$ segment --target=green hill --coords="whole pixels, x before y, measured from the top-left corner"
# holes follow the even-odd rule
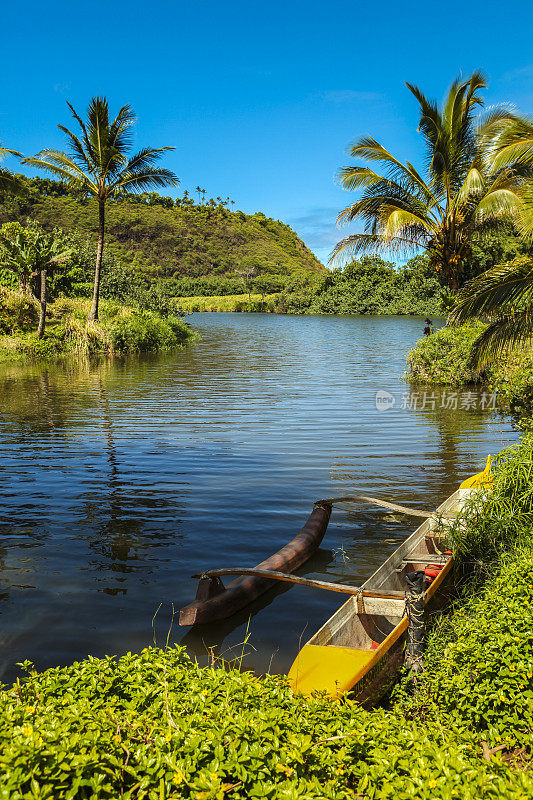
[[[145,274],[160,278],[197,278],[207,276],[218,278],[234,276],[238,270],[254,269],[262,274],[285,276],[298,272],[323,272],[325,268],[288,225],[270,218],[259,212],[251,215],[229,209],[229,200],[218,199],[195,203],[186,193],[184,198],[161,197],[154,192],[140,195],[129,195],[106,204],[107,232],[106,250],[122,263],[132,265]],[[76,231],[96,241],[98,215],[96,201],[74,194],[61,182],[37,178],[24,178],[27,194],[16,199],[0,195],[0,223],[12,220],[37,219],[46,229],[56,226],[68,231]]]

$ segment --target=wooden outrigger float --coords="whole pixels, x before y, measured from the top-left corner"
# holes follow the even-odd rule
[[[180,610],[179,625],[191,625],[208,623],[225,619],[243,608],[273,586],[272,578],[268,579],[264,576],[264,572],[275,572],[279,570],[290,573],[307,561],[320,545],[328,525],[332,505],[320,502],[314,505],[312,512],[303,528],[292,540],[274,555],[257,565],[254,569],[260,571],[263,575],[246,574],[246,570],[237,570],[236,574],[245,575],[233,581],[225,588],[219,576],[220,570],[195,576],[200,578],[195,601]]]
[[[278,582],[283,581],[352,595],[301,649],[288,674],[293,691],[306,694],[322,690],[337,698],[348,691],[364,707],[371,707],[390,687],[402,662],[408,619],[405,614],[406,574],[424,570],[427,587],[424,596],[425,606],[431,613],[446,604],[451,588],[452,553],[445,550],[445,528],[477,489],[491,480],[490,455],[484,470],[468,479],[433,513],[418,511],[361,495],[319,501],[299,534],[275,555],[253,568],[234,568],[210,570],[194,576],[200,579],[196,600],[180,611],[180,625],[191,625],[224,619],[247,605]],[[403,513],[426,519],[361,587],[302,578],[291,573],[310,557],[322,541],[334,502],[366,501]],[[225,588],[220,578],[224,575],[240,575]]]

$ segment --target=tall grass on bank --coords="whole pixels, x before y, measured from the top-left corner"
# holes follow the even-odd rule
[[[498,563],[503,554],[533,544],[533,433],[525,434],[520,443],[506,449],[499,454],[493,480],[489,487],[479,492],[468,502],[449,533],[449,542],[454,552],[456,562],[473,572],[479,571],[481,575],[489,573],[493,566]]]
[[[270,294],[264,295],[251,293],[250,298],[247,294],[216,296],[202,296],[180,297],[176,298],[177,307],[180,312],[189,314],[197,312],[270,312],[274,311],[275,301],[278,296],[277,294]]]
[[[0,361],[50,357],[71,353],[78,356],[142,352],[169,349],[194,338],[194,333],[182,320],[175,316],[164,317],[154,312],[132,308],[110,300],[102,300],[100,306],[100,318],[98,322],[87,322],[90,300],[83,298],[60,298],[48,306],[46,335],[39,340],[34,332],[37,311],[36,302],[17,293],[0,287],[0,310],[5,309],[0,329]]]

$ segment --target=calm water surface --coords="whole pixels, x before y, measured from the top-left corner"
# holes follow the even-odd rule
[[[405,402],[404,355],[420,335],[423,323],[415,318],[299,317],[252,314],[198,314],[189,319],[204,339],[176,353],[84,365],[0,367],[0,676],[6,683],[17,675],[15,664],[29,657],[40,669],[87,656],[138,650],[150,643],[181,642],[203,660],[210,648],[228,659],[240,655],[248,631],[246,664],[257,670],[286,671],[299,646],[341,602],[339,595],[283,586],[227,622],[193,631],[172,625],[172,611],[194,599],[197,583],[189,577],[201,568],[254,565],[280,547],[299,530],[317,499],[358,490],[419,508],[433,509],[491,454],[517,438],[509,424],[480,409],[480,397],[467,396],[462,408],[441,408],[441,397],[428,394],[424,409]],[[321,549],[299,573],[313,577],[357,584],[366,578],[415,526],[414,521],[371,508],[341,506],[335,510]],[[380,388],[394,394],[396,405],[386,412],[376,410],[375,395]]]

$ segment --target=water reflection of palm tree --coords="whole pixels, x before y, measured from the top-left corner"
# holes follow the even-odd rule
[[[105,559],[97,568],[104,570],[109,569],[115,572],[125,574],[134,572],[138,570],[139,549],[148,543],[144,531],[146,520],[140,509],[153,508],[156,513],[175,504],[167,499],[155,498],[149,493],[142,498],[138,492],[133,494],[130,480],[126,474],[121,475],[121,464],[115,436],[113,412],[100,372],[96,372],[94,384],[104,437],[107,468],[106,485],[101,487],[95,497],[85,499],[85,514],[87,522],[96,526],[99,535],[93,538],[90,543],[93,550]],[[184,513],[182,508],[175,507],[173,515],[174,523],[171,530],[157,530],[157,537],[149,539],[152,546],[182,537],[176,530]],[[109,594],[126,593],[125,585],[119,588],[108,587],[104,590]]]

